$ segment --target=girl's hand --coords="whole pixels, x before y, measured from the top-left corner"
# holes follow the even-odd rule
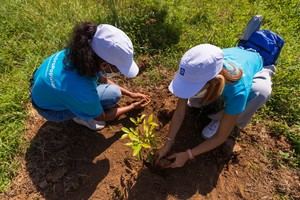
[[[141,99],[145,99],[147,102],[150,101],[150,96],[140,93],[132,93],[131,92],[130,97],[135,98]]]
[[[133,110],[134,109],[139,109],[143,108],[148,104],[145,99],[144,99],[134,102],[131,104]]]
[[[155,165],[158,165],[161,158],[162,158],[167,155],[167,154],[170,150],[172,146],[173,142],[171,141],[166,141],[166,142],[163,147],[162,147],[156,152],[155,159]]]
[[[185,163],[189,160],[189,156],[187,152],[179,152],[181,153],[176,153],[168,157],[167,159],[172,160],[170,159],[175,159],[175,161],[168,166],[165,167],[168,168],[175,168],[184,166]]]

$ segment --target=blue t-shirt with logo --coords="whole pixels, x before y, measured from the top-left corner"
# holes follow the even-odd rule
[[[222,96],[223,95],[225,103],[225,110],[224,110],[226,114],[235,115],[240,113],[244,111],[246,107],[247,103],[250,99],[249,95],[251,90],[253,78],[256,73],[262,70],[263,64],[261,56],[256,52],[242,49],[237,47],[222,49],[224,54],[224,62],[225,68],[230,62],[232,63],[243,71],[243,74],[240,80],[232,83],[226,83]]]
[[[69,110],[81,119],[88,120],[92,119],[100,115],[103,111],[97,91],[97,77],[88,77],[79,75],[77,71],[66,66],[64,61],[66,54],[66,50],[62,50],[52,55],[45,60],[35,73],[34,78],[34,83],[32,89],[32,100],[37,106],[43,109],[54,110],[56,111]]]

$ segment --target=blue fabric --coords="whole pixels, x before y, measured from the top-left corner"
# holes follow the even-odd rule
[[[75,116],[85,120],[90,120],[102,114],[104,110],[99,93],[100,89],[97,88],[97,77],[88,77],[79,75],[76,70],[72,70],[66,67],[65,66],[64,61],[66,53],[66,50],[62,50],[52,55],[46,59],[34,74],[33,83],[31,93],[32,100],[37,107],[51,115],[51,116],[44,115],[45,118],[53,121],[61,121],[66,120]],[[57,116],[57,111],[64,114]]]
[[[116,85],[108,84],[102,84],[97,87],[97,89],[98,95],[100,99],[100,103],[103,107],[105,111],[111,108],[116,106],[121,97],[121,92],[120,88]],[[69,110],[56,111],[52,110],[47,110],[39,108],[39,107],[32,102],[33,103],[33,107],[37,110],[39,114],[49,121],[53,121],[58,122],[69,120],[77,116],[74,114]]]
[[[116,106],[121,97],[121,92],[120,88],[116,85],[110,84],[100,84],[97,88],[98,95],[100,99],[100,102],[105,111]]]
[[[225,108],[224,110],[226,114],[235,115],[240,113],[244,111],[246,107],[247,103],[250,99],[249,95],[252,86],[252,82],[254,75],[262,69],[263,65],[263,61],[260,55],[256,52],[245,50],[238,47],[230,48],[223,49],[224,57],[224,63],[225,67],[230,62],[234,63],[237,67],[243,70],[243,75],[240,80],[232,83],[226,83],[222,96],[223,95],[225,103]]]
[[[284,44],[284,41],[280,36],[273,32],[268,30],[260,30],[253,33],[248,40],[241,40],[238,45],[242,47],[247,49],[250,48],[256,50],[262,56],[264,64],[264,66],[275,64],[278,57]]]
[[[32,104],[33,106],[40,115],[49,121],[58,122],[60,122],[73,119],[73,118],[77,116],[70,111],[68,110],[57,111],[51,110],[47,110],[40,108],[32,102]]]

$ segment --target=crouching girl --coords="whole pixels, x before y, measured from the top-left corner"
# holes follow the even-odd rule
[[[55,53],[46,59],[35,72],[33,75],[31,85],[31,98],[33,106],[41,116],[50,121],[54,121],[58,122],[72,119],[76,122],[93,130],[99,130],[105,126],[105,121],[112,120],[125,113],[133,109],[137,109],[143,107],[149,100],[149,96],[139,93],[132,92],[115,84],[105,76],[105,71],[110,70],[115,71],[119,71],[125,76],[130,78],[134,77],[138,74],[139,69],[133,59],[133,46],[131,41],[125,33],[119,29],[113,26],[105,24],[97,25],[90,22],[79,23],[74,29],[68,46],[64,49]],[[116,106],[122,95],[126,95],[136,100],[129,105],[122,107]]]
[[[176,109],[172,118],[166,142],[162,148],[158,151],[158,157],[157,162],[168,153],[174,142],[175,137],[183,121],[187,105],[193,107],[199,107],[210,103],[220,96],[224,98],[224,110],[212,116],[212,121],[203,129],[201,134],[206,140],[194,148],[181,152],[175,153],[167,158],[174,159],[174,162],[167,166],[172,168],[181,167],[190,159],[215,148],[224,143],[235,126],[241,127],[245,127],[255,112],[269,99],[271,92],[271,78],[275,70],[274,65],[263,67],[263,62],[262,58],[257,52],[244,49],[237,47],[222,49],[210,44],[202,44],[192,48],[185,53],[182,58],[177,72],[169,87],[170,92],[174,94],[178,99]]]

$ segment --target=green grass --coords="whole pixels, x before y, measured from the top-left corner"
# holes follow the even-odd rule
[[[281,123],[272,121],[267,123],[268,126],[270,131],[275,137],[284,136],[290,141],[294,148],[292,151],[288,152],[282,152],[280,151],[275,153],[273,156],[277,157],[276,161],[281,162],[279,161],[283,160],[289,165],[295,167],[300,167],[300,134],[299,136],[300,131],[300,127],[296,125],[289,127],[286,123],[282,122]],[[279,156],[282,159],[278,159]]]
[[[42,61],[48,55],[64,47],[68,35],[76,21],[89,19],[92,17],[96,17],[100,18],[105,9],[100,6],[95,6],[96,2],[78,1],[65,1],[61,2],[55,1],[12,1],[8,0],[1,3],[0,14],[0,40],[1,44],[0,57],[0,109],[0,191],[4,191],[16,171],[17,162],[13,160],[18,153],[22,153],[23,136],[26,117],[26,105],[29,101],[28,94],[29,80],[32,72]],[[97,13],[97,16],[92,14]]]
[[[256,14],[262,14],[265,18],[263,28],[270,29],[280,34],[286,41],[285,45],[278,63],[278,71],[274,81],[272,98],[260,114],[264,118],[285,125],[286,130],[299,130],[300,122],[300,106],[299,102],[300,92],[300,74],[299,70],[300,64],[299,42],[300,22],[300,3],[296,0],[241,0],[233,1],[225,0],[221,3],[216,0],[189,1],[185,0],[162,1],[146,0],[141,1],[125,0],[121,1],[111,0],[102,1],[96,0],[92,1],[74,0],[57,1],[51,0],[47,1],[37,0],[2,0],[0,10],[0,94],[0,191],[4,191],[16,171],[17,164],[14,160],[15,156],[22,152],[24,128],[26,117],[26,106],[28,102],[28,81],[33,70],[41,63],[44,58],[54,52],[63,48],[73,26],[76,22],[84,20],[92,20],[99,23],[111,23],[123,29],[131,38],[134,44],[137,56],[146,55],[151,58],[150,67],[147,73],[153,81],[159,81],[161,78],[156,67],[158,64],[175,71],[178,63],[183,53],[190,48],[201,43],[212,43],[221,47],[227,47],[234,46],[238,38],[250,17]],[[286,136],[290,139],[297,149],[300,140],[298,131],[290,131]],[[294,152],[299,156],[299,151]]]

